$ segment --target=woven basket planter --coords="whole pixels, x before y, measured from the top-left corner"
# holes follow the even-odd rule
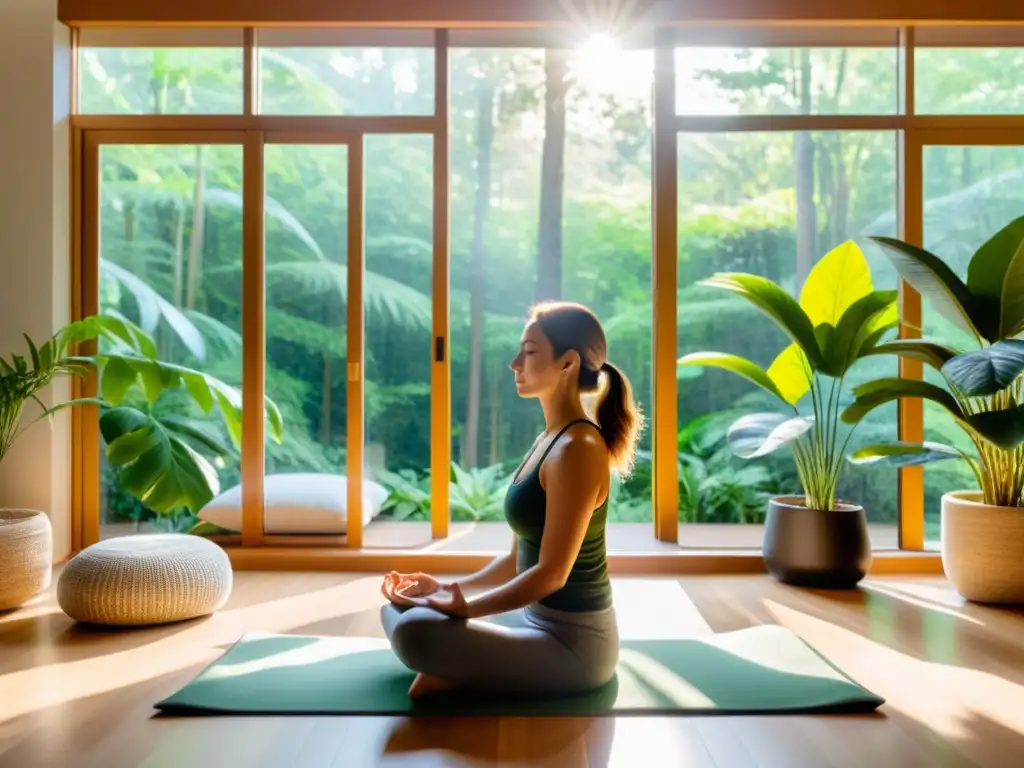
[[[941,521],[942,560],[946,576],[962,596],[968,600],[981,603],[1024,603],[1024,508],[998,507],[982,504],[980,493],[962,491],[945,494],[942,498]]]
[[[52,568],[52,528],[49,518],[44,512],[19,509],[0,509],[0,610],[8,610],[19,606],[48,588],[51,582]]]

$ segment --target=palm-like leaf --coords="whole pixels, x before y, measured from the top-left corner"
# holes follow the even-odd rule
[[[945,345],[932,341],[917,339],[895,339],[886,343],[878,345],[865,354],[872,355],[882,355],[891,354],[924,362],[936,370],[941,370],[944,364],[958,354],[955,350]]]
[[[770,280],[756,275],[733,273],[717,273],[699,284],[720,288],[736,294],[744,298],[779,326],[803,351],[816,371],[824,368],[824,362],[815,333],[815,328],[808,316],[796,301],[779,286]]]
[[[994,330],[991,326],[991,314],[983,310],[964,282],[938,257],[921,248],[894,238],[884,237],[872,237],[873,241],[881,245],[902,278],[930,302],[936,311],[979,340],[990,338]]]
[[[712,367],[726,370],[743,377],[756,384],[769,393],[787,403],[786,398],[775,383],[764,370],[751,361],[735,355],[711,352],[698,352],[683,356],[677,362],[679,366]]]
[[[1006,339],[983,348],[952,357],[943,364],[941,371],[948,381],[965,396],[980,397],[993,395],[1011,386],[1024,371],[1024,340]]]

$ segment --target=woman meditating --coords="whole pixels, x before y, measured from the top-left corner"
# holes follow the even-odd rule
[[[522,335],[520,349],[510,366],[519,396],[539,399],[546,426],[514,476],[505,498],[505,516],[514,534],[511,551],[475,574],[446,585],[424,573],[386,575],[381,589],[390,602],[382,608],[382,622],[396,655],[418,675],[409,690],[411,698],[452,688],[527,696],[578,694],[601,686],[612,678],[618,660],[619,640],[606,561],[605,531],[611,471],[629,472],[642,422],[626,377],[608,362],[605,334],[595,314],[578,304],[548,303],[534,308]],[[587,415],[584,398],[597,397],[596,422]]]

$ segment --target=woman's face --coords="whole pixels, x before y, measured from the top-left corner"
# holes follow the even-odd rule
[[[541,330],[535,320],[526,325],[521,337],[519,352],[509,365],[514,374],[517,393],[522,397],[537,397],[556,388],[563,377],[564,361],[555,360],[553,347]]]

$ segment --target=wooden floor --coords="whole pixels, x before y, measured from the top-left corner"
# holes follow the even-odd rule
[[[867,581],[862,590],[833,594],[791,589],[762,576],[689,577],[682,580],[621,580],[615,585],[623,636],[663,637],[724,632],[767,622],[788,626],[859,682],[888,700],[873,716],[643,717],[576,719],[441,719],[306,717],[157,717],[151,703],[178,689],[247,630],[323,634],[378,635],[379,577],[346,574],[241,572],[229,604],[215,616],[175,626],[129,631],[87,630],[64,617],[49,594],[16,612],[0,615],[0,767],[70,766],[172,768],[362,768],[366,766],[625,766],[751,766],[769,768],[894,768],[973,765],[1011,768],[1024,763],[1024,612],[965,605],[941,579],[896,577]]]

